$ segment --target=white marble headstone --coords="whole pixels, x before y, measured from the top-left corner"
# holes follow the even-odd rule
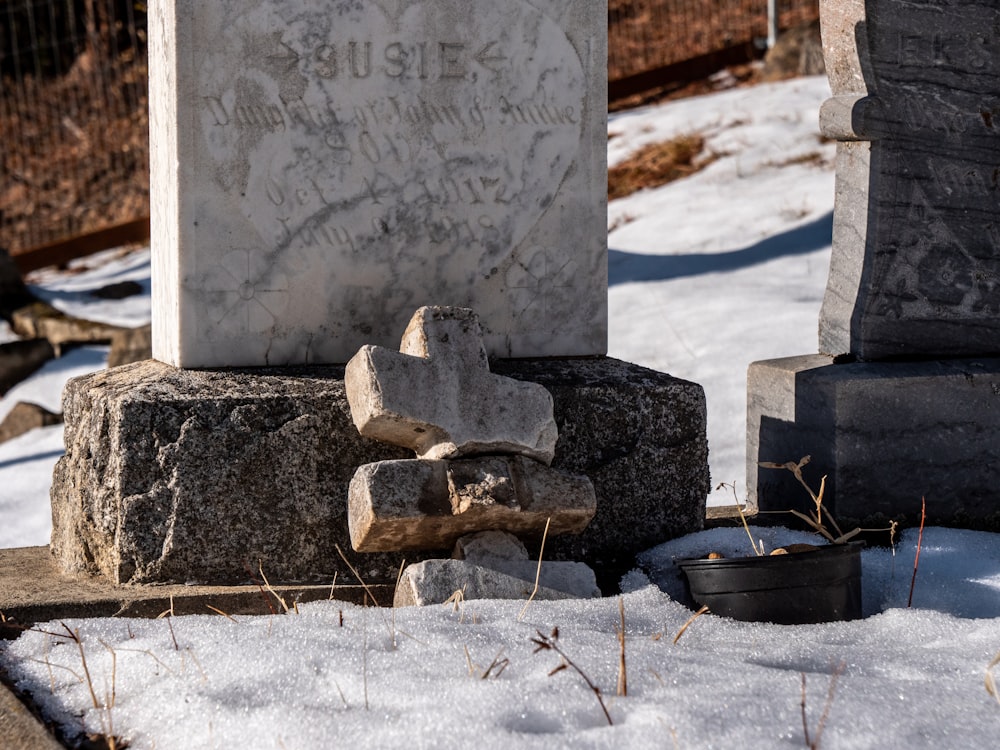
[[[150,6],[150,78],[154,325],[154,357],[184,367],[346,362],[364,343],[394,347],[412,312],[423,304],[471,307],[481,316],[488,353],[508,357],[592,355],[606,351],[606,25],[603,11],[576,0],[152,0]]]

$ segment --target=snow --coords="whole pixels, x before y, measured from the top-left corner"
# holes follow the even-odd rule
[[[731,555],[750,551],[743,529],[718,529],[668,542],[641,555],[641,567],[624,578],[622,596],[590,601],[533,602],[522,613],[522,602],[476,601],[417,609],[369,609],[333,601],[305,604],[288,614],[264,617],[188,616],[153,620],[97,619],[45,623],[0,647],[0,659],[17,683],[73,732],[112,732],[135,748],[467,747],[704,748],[806,746],[802,707],[804,678],[806,723],[813,743],[824,748],[990,747],[1000,734],[1000,704],[985,690],[990,664],[1000,647],[1000,545],[991,533],[926,528],[912,607],[907,609],[917,532],[908,530],[894,550],[874,548],[863,551],[864,620],[790,627],[700,616],[673,642],[692,612],[683,605],[673,560],[716,550]],[[610,120],[609,161],[615,163],[644,143],[686,132],[702,132],[719,158],[691,178],[613,202],[609,207],[610,354],[701,383],[707,394],[711,470],[716,481],[744,480],[745,369],[752,360],[812,352],[829,259],[833,192],[832,145],[820,141],[816,122],[820,102],[830,94],[824,78],[807,78],[686,100],[615,115]],[[37,272],[30,280],[38,292],[63,310],[135,326],[149,320],[149,256],[147,251],[88,259],[78,273]],[[27,546],[48,541],[48,481],[61,449],[61,427],[36,430],[0,447],[0,546]],[[65,379],[103,366],[107,350],[90,346],[66,354],[0,399],[0,417],[21,399],[56,408]],[[573,667],[551,673],[562,661],[554,650],[533,651],[558,626],[558,646],[599,689],[614,724],[609,727],[596,697]],[[87,291],[124,279],[137,280],[146,293],[122,302],[96,301]],[[619,671],[619,600],[624,613],[628,695],[615,695]],[[756,530],[768,549],[803,538],[800,531]],[[719,490],[711,501],[731,503],[729,490]]]
[[[520,621],[521,601],[475,601],[423,608],[369,609],[332,601],[303,604],[296,613],[261,617],[190,616],[155,620],[101,619],[46,623],[9,644],[3,657],[22,687],[29,687],[45,710],[88,732],[113,730],[133,748],[300,748],[350,746],[389,748],[459,747],[498,748],[654,748],[803,747],[802,680],[805,674],[807,722],[813,739],[829,694],[831,702],[822,737],[822,748],[990,747],[1000,731],[1000,707],[985,689],[986,668],[1000,644],[1000,548],[990,533],[926,529],[913,608],[905,609],[917,533],[909,531],[895,551],[874,548],[863,552],[866,620],[791,627],[734,621],[706,614],[694,621],[675,644],[673,639],[692,613],[637,572],[628,575],[621,603],[624,612],[627,696],[615,696],[619,670],[619,599],[531,603]],[[648,565],[662,569],[672,558],[726,543],[748,549],[743,531],[726,529],[680,539],[645,553]],[[540,635],[550,635],[558,626],[558,646],[599,688],[614,724],[609,727],[595,696],[572,668],[549,674],[562,660],[552,650],[533,653]],[[80,639],[85,661],[68,631]]]

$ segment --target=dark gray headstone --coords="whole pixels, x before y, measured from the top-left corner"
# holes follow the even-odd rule
[[[823,133],[838,140],[837,191],[831,272],[820,321],[820,350],[834,355],[849,352],[867,360],[903,356],[958,356],[1000,353],[1000,14],[993,0],[840,0],[822,3],[824,48],[833,95],[820,112]]]

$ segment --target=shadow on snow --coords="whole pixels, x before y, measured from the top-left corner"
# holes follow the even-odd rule
[[[832,240],[833,214],[829,212],[820,218],[780,234],[766,238],[755,244],[739,250],[707,254],[649,255],[609,249],[608,253],[609,273],[609,286],[630,282],[661,281],[715,273],[734,271],[783,257],[807,254],[831,245]]]

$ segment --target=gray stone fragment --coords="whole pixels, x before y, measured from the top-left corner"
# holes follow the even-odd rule
[[[515,536],[506,532],[492,530],[474,533],[461,537],[457,540],[452,556],[453,559],[467,559],[474,562],[486,558],[493,559],[497,558],[509,560],[529,560],[529,554],[523,543]]]
[[[123,299],[143,293],[144,289],[142,285],[132,280],[127,280],[108,284],[89,293],[98,299],[117,300]]]
[[[528,599],[532,594],[537,567],[537,562],[526,561],[519,563],[509,560],[509,572],[485,567],[466,560],[433,559],[407,566],[398,584],[394,600],[394,607],[437,604],[447,601],[458,591],[464,600],[483,599]],[[600,597],[592,570],[582,563],[564,562],[559,563],[543,562],[539,588],[534,598],[541,600]]]
[[[18,402],[8,413],[0,423],[0,443],[10,440],[36,428],[58,424],[62,422],[62,415],[53,413],[39,405],[26,402]]]
[[[520,382],[491,373],[477,316],[471,309],[450,307],[422,307],[415,312],[403,335],[399,352],[376,346],[364,346],[347,364],[345,379],[353,421],[362,435],[414,450],[420,458],[450,458],[475,454],[519,453],[549,464],[552,460],[557,436],[550,394],[540,385]]]
[[[790,472],[758,468],[758,460],[782,463],[811,455],[813,460],[802,471],[814,490],[826,474],[825,504],[841,521],[853,522],[878,514],[889,517],[907,516],[911,522],[919,517],[921,497],[926,497],[928,522],[967,523],[1000,527],[1000,359],[975,359],[925,362],[832,364],[830,357],[811,355],[751,363],[748,373],[747,480],[750,502],[765,511],[806,510],[812,503]]]
[[[245,582],[260,558],[270,580],[355,580],[334,548],[337,543],[348,554],[347,496],[349,484],[358,466],[382,460],[408,458],[413,453],[361,437],[351,422],[340,366],[238,370],[181,370],[150,360],[71,380],[64,393],[66,452],[52,476],[53,550],[63,569],[101,573],[116,582]],[[582,534],[548,539],[545,560],[584,560],[611,586],[634,562],[635,553],[702,527],[709,484],[703,389],[696,384],[610,358],[498,361],[492,367],[501,374],[544,385],[552,394],[560,436],[552,468],[590,477],[597,493],[597,514]],[[402,553],[371,553],[352,559],[367,582],[395,581]],[[450,549],[424,556],[406,552],[407,560],[449,556]]]
[[[868,361],[903,356],[991,356],[1000,351],[1000,215],[997,200],[997,176],[1000,172],[1000,103],[1000,57],[996,33],[996,3],[991,0],[941,0],[929,4],[904,0],[823,0],[820,5],[825,56],[833,97],[821,110],[822,133],[838,140],[836,202],[830,275],[820,318],[819,350],[834,355],[850,353]]]
[[[596,503],[593,486],[588,477],[567,474],[521,456],[494,456],[452,461],[416,459],[380,462],[359,467],[350,485],[348,501],[348,514],[352,545],[357,552],[438,549],[452,546],[459,537],[479,531],[493,529],[534,536],[540,535],[551,518],[549,534],[581,533],[594,516]]]
[[[145,360],[151,358],[151,326],[147,325],[136,328],[118,331],[112,336],[110,352],[108,358],[108,367],[115,367]]]
[[[8,392],[13,386],[24,380],[56,356],[55,348],[44,338],[33,338],[0,343],[0,396]]]
[[[77,318],[64,313],[45,302],[37,301],[13,311],[11,318],[11,327],[21,338],[46,338],[57,351],[65,344],[82,343],[105,343],[110,341],[115,333],[124,329],[120,326]]]

